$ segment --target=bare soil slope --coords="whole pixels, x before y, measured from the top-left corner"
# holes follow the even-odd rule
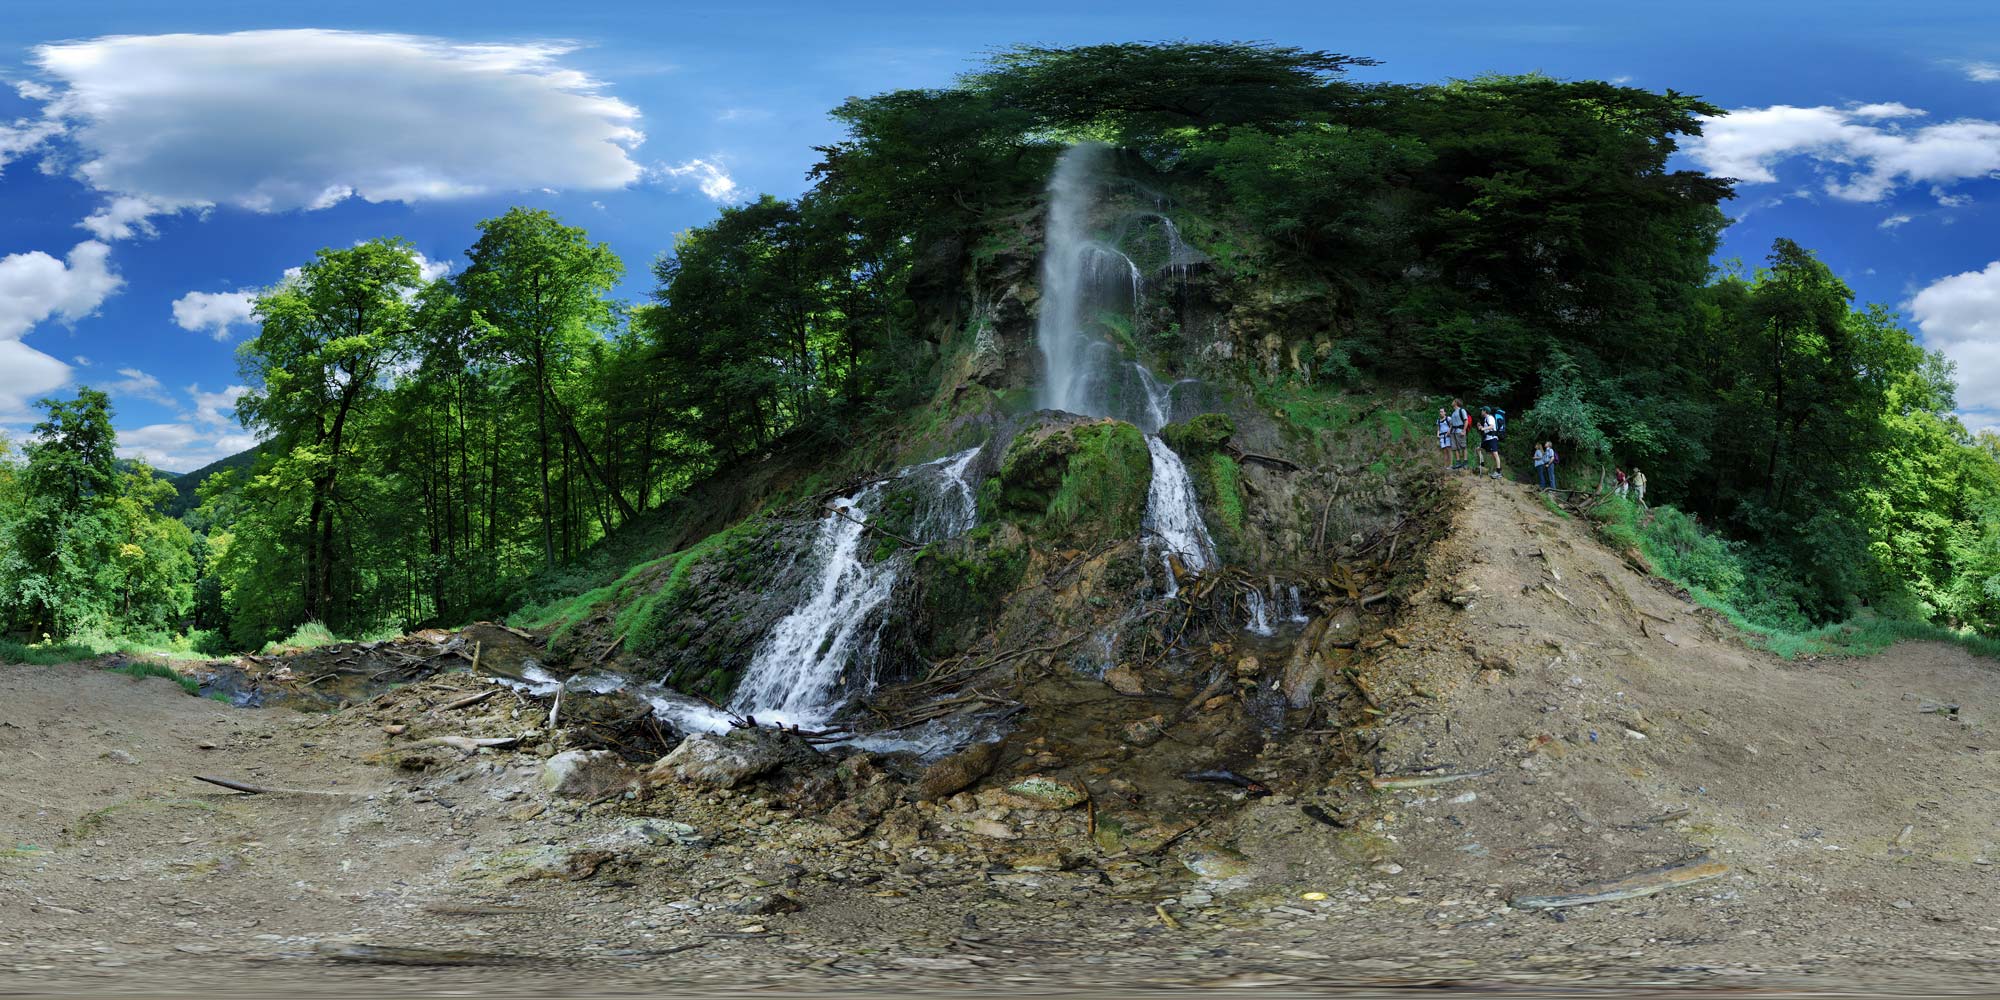
[[[464,751],[411,745],[419,734],[522,734],[541,720],[510,695],[446,710],[476,686],[464,675],[412,684],[383,705],[331,714],[237,709],[83,665],[0,670],[0,992],[89,994],[619,991],[1054,990],[1262,987],[1268,993],[1433,985],[1586,990],[1621,986],[1991,992],[1999,987],[2000,749],[1985,713],[2000,702],[2000,670],[1953,647],[1905,644],[1873,659],[1788,663],[1756,651],[1515,484],[1466,483],[1452,533],[1427,551],[1427,574],[1367,672],[1388,713],[1372,763],[1377,779],[1477,775],[1403,790],[1373,790],[1362,772],[1320,788],[1256,799],[1219,785],[1214,820],[1156,853],[1107,853],[1085,834],[1081,812],[1010,815],[998,829],[944,803],[907,807],[908,824],[848,838],[760,793],[669,792],[632,804],[556,798],[541,787],[542,745]],[[1704,855],[1729,867],[1725,876],[1652,896],[1543,913],[1508,904]],[[351,794],[242,796],[192,780],[211,773],[269,786]],[[1935,702],[1964,706],[1957,717],[1920,711]],[[1289,792],[1293,775],[1252,773]],[[1114,795],[1115,767],[1091,792]]]

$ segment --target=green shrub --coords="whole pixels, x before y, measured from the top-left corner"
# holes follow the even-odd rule
[[[266,645],[266,650],[289,649],[309,649],[334,644],[341,641],[324,624],[317,622],[308,622],[301,625],[290,635],[283,640]]]

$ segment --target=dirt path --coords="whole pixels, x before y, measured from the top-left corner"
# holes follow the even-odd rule
[[[1403,792],[1331,788],[1325,801],[1366,802],[1369,818],[1343,831],[1314,820],[1287,795],[1252,801],[1213,833],[1241,850],[1253,876],[1202,881],[1170,857],[1093,857],[1048,864],[1051,842],[931,836],[905,847],[879,831],[854,842],[815,837],[825,826],[753,795],[665,800],[630,809],[551,798],[537,753],[436,748],[425,771],[399,769],[377,714],[240,710],[85,665],[0,669],[0,994],[355,994],[730,991],[1060,991],[1258,987],[1275,996],[1422,984],[1580,990],[1626,985],[1990,992],[2000,987],[2000,747],[1984,714],[2000,701],[2000,669],[1951,647],[1906,644],[1870,660],[1786,663],[1753,651],[1514,486],[1480,482],[1451,537],[1431,554],[1431,578],[1385,668],[1441,698],[1384,744],[1376,767],[1387,775],[1433,766],[1491,774]],[[1727,876],[1656,896],[1567,910],[1560,920],[1506,903],[1704,854],[1730,866]],[[198,773],[337,795],[239,795],[191,780]],[[479,707],[492,727],[533,725],[496,698]],[[1927,703],[1959,703],[1959,718],[1920,712]],[[421,956],[363,950],[363,946],[432,949]]]

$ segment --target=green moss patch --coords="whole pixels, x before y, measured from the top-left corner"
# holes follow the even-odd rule
[[[1140,529],[1151,481],[1151,459],[1144,437],[1135,426],[1118,420],[1044,424],[1019,433],[1004,456],[1000,471],[1002,516],[1039,538],[1070,547],[1086,547],[1108,539],[1135,536]]]

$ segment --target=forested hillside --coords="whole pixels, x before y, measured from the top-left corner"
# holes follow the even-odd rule
[[[1346,72],[1366,59],[1276,46],[1179,43],[1011,49],[950,87],[853,98],[832,111],[847,135],[821,150],[806,195],[727,207],[710,225],[661,237],[651,301],[626,304],[610,294],[629,263],[547,212],[517,209],[480,224],[455,275],[425,282],[409,245],[392,236],[320,253],[256,300],[257,333],[242,345],[240,420],[264,441],[251,461],[202,479],[198,505],[175,520],[171,488],[142,468],[116,474],[106,397],[90,390],[43,404],[46,421],[0,465],[0,627],[21,639],[119,638],[219,651],[255,648],[315,621],[344,636],[497,617],[610,584],[630,566],[701,543],[719,552],[756,534],[704,538],[744,518],[893,465],[942,455],[965,420],[1035,410],[1033,352],[994,345],[1034,307],[1048,175],[1062,151],[1081,140],[1105,144],[1133,210],[1170,224],[1126,235],[1135,268],[1179,275],[1170,297],[1103,325],[1164,375],[1193,374],[1309,433],[1330,394],[1383,398],[1424,437],[1434,408],[1454,394],[1513,413],[1509,465],[1519,469],[1532,440],[1552,439],[1568,457],[1568,486],[1598,489],[1601,469],[1643,467],[1660,510],[1642,528],[1673,574],[1759,625],[1796,630],[1868,613],[1990,634],[2000,627],[2000,437],[1970,434],[1954,415],[1953,371],[1883,306],[1862,304],[1810,250],[1781,239],[1755,267],[1713,261],[1730,183],[1675,166],[1676,144],[1720,110],[1686,94],[1521,75],[1418,85],[1357,83]],[[1233,467],[1218,460],[1196,486],[1209,501],[1237,495]],[[660,570],[677,587],[691,561]]]

